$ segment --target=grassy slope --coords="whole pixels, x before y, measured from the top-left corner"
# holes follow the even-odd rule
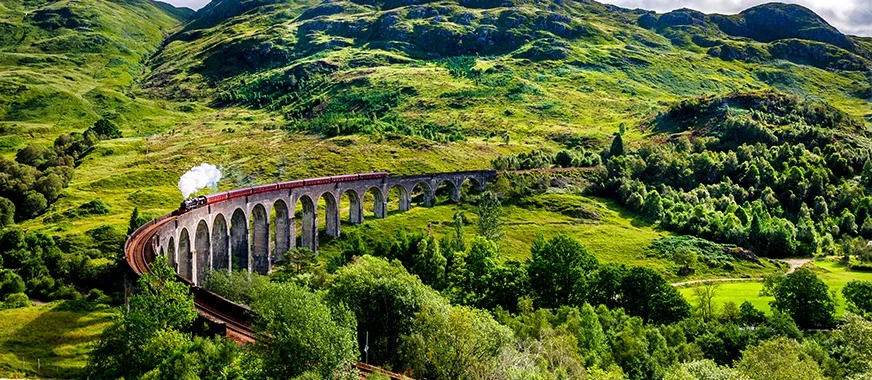
[[[44,305],[0,311],[0,377],[19,378],[23,377],[72,378],[84,367],[92,344],[96,343],[103,329],[108,326],[115,312],[110,309],[89,312],[81,311],[59,311],[59,302]],[[38,360],[42,370],[37,370]]]
[[[230,19],[214,27],[178,35],[150,61],[144,88],[131,87],[142,115],[121,123],[130,138],[102,143],[80,168],[70,188],[48,214],[57,214],[98,196],[113,207],[109,215],[53,223],[31,222],[26,226],[75,233],[106,223],[122,226],[134,205],[155,214],[169,211],[180,198],[174,189],[175,181],[187,168],[205,161],[221,165],[230,179],[222,181],[221,188],[293,178],[371,170],[386,170],[397,174],[487,167],[494,156],[541,147],[559,149],[556,136],[591,137],[593,145],[604,144],[621,123],[635,124],[672,102],[691,96],[734,91],[772,88],[826,100],[858,117],[868,112],[869,101],[853,96],[866,79],[862,74],[830,71],[784,62],[749,63],[719,60],[701,51],[672,45],[669,39],[635,25],[635,14],[607,10],[602,5],[573,3],[555,9],[596,32],[594,36],[571,40],[567,59],[538,61],[516,58],[514,52],[478,57],[476,68],[493,70],[480,81],[452,75],[439,61],[421,57],[426,51],[399,52],[382,50],[383,41],[368,41],[366,36],[349,36],[356,41],[353,45],[304,54],[312,45],[299,42],[308,38],[297,31],[307,22],[329,23],[370,20],[386,12],[339,2],[354,11],[296,19],[308,3],[298,2],[288,5],[264,7]],[[216,91],[284,71],[286,66],[315,61],[331,62],[339,67],[326,78],[332,85],[309,95],[331,99],[349,88],[378,89],[414,88],[416,94],[389,111],[403,122],[460,126],[470,137],[466,142],[434,143],[418,138],[388,138],[381,136],[357,136],[328,139],[273,130],[288,123],[280,112],[249,110],[241,108],[208,108]],[[285,44],[301,57],[283,61],[258,60],[268,66],[232,75],[219,70],[215,60],[232,44],[262,40]],[[477,136],[510,131],[511,144],[504,145]],[[467,12],[478,15],[486,11],[452,6],[452,13]],[[649,137],[646,133],[630,128],[629,140]],[[517,9],[534,13],[542,10],[528,3]],[[422,28],[438,22],[433,18],[414,22]],[[171,111],[190,104],[191,112]],[[508,8],[494,8],[487,12],[505,12]],[[334,39],[338,36],[320,35],[321,39]],[[44,132],[46,141],[56,132]],[[411,6],[397,9],[407,13]]]
[[[149,13],[144,19],[131,16],[135,30],[144,30],[146,35],[130,36],[124,24],[101,15],[129,10],[95,8],[89,12],[104,35],[143,38],[124,52],[47,54],[33,47],[41,37],[6,46],[0,57],[24,76],[38,75],[30,60],[42,59],[40,80],[46,82],[32,89],[68,89],[70,104],[51,102],[78,113],[65,113],[53,108],[31,107],[3,123],[10,129],[4,138],[7,155],[24,142],[48,142],[61,131],[80,130],[101,116],[113,117],[124,127],[126,138],[104,142],[81,164],[69,189],[46,215],[23,225],[60,234],[78,234],[106,223],[122,229],[133,206],[153,215],[170,211],[180,199],[174,181],[187,169],[204,161],[223,165],[226,179],[220,185],[224,189],[285,179],[384,169],[397,174],[486,168],[493,157],[543,147],[558,149],[557,135],[587,137],[602,145],[620,123],[635,124],[672,102],[691,96],[742,90],[776,89],[826,100],[858,117],[868,112],[869,102],[854,95],[866,77],[857,73],[829,71],[782,61],[753,63],[719,60],[699,50],[676,46],[655,32],[637,27],[632,13],[605,10],[601,5],[573,3],[556,9],[594,31],[594,36],[570,40],[566,59],[537,61],[518,58],[514,50],[477,58],[476,67],[488,72],[479,81],[451,74],[441,62],[421,56],[427,51],[388,52],[362,35],[350,46],[326,49],[285,62],[268,62],[279,66],[231,75],[213,72],[216,58],[228,44],[257,38],[298,43],[303,36],[295,34],[307,19],[325,23],[367,20],[383,16],[386,12],[366,7],[323,17],[294,19],[308,3],[294,5],[265,7],[171,42],[145,67],[141,58],[156,48],[160,37],[180,22],[163,12]],[[419,138],[375,135],[325,138],[276,130],[287,123],[281,113],[237,107],[210,109],[214,91],[285,70],[285,66],[317,60],[338,64],[327,80],[335,84],[316,94],[328,100],[350,88],[413,88],[416,94],[390,111],[404,121],[459,125],[470,137],[466,142],[438,143]],[[673,273],[670,263],[646,257],[643,248],[660,234],[611,203],[600,200],[585,200],[604,212],[601,223],[578,223],[558,213],[509,207],[506,244],[508,256],[526,258],[531,239],[540,231],[548,235],[560,230],[581,239],[601,260],[653,266],[666,273]],[[361,227],[392,235],[392,225],[424,228],[426,220],[450,220],[452,209],[418,209]],[[70,220],[56,215],[98,197],[111,206],[110,214]],[[6,21],[31,28],[24,13],[34,11],[13,3]],[[477,136],[510,131],[511,143],[507,145]],[[148,79],[142,90],[134,79],[143,69]],[[629,139],[647,138],[646,133],[630,128]],[[452,6],[452,12],[468,11],[479,16],[485,11]],[[51,6],[79,9],[80,3],[61,2]],[[543,11],[529,4],[517,8],[530,14]],[[152,6],[147,3],[133,2],[135,13]],[[177,100],[162,100],[166,94],[178,96]],[[338,36],[320,35],[318,39],[333,40]],[[507,12],[508,8],[494,8],[487,12]],[[740,273],[757,271],[753,268],[739,268]],[[703,277],[717,276],[717,272],[704,272]],[[103,7],[118,7],[115,3],[99,4]],[[47,56],[59,61],[46,64]],[[140,25],[147,19],[155,26]],[[361,66],[350,62],[370,62]],[[95,91],[108,96],[92,96]]]
[[[664,37],[635,25],[636,14],[606,9],[597,3],[519,4],[512,8],[473,9],[446,2],[384,10],[365,8],[343,0],[346,11],[314,17],[305,14],[295,19],[302,7],[264,7],[205,30],[196,30],[173,41],[155,58],[156,67],[149,80],[149,91],[212,98],[217,91],[240,87],[244,83],[283,73],[287,68],[321,61],[336,66],[336,71],[327,75],[329,84],[308,95],[328,103],[349,88],[383,89],[388,88],[414,88],[417,94],[392,111],[405,120],[462,126],[469,134],[510,131],[519,138],[545,138],[557,132],[572,133],[603,140],[622,123],[634,124],[667,103],[691,96],[754,89],[774,89],[828,100],[857,117],[868,113],[868,99],[854,96],[865,84],[864,74],[845,72],[837,73],[782,61],[748,63],[712,58],[698,47],[691,49],[673,45]],[[497,53],[481,52],[478,68],[496,67],[496,73],[486,74],[481,82],[451,75],[435,58],[440,54],[414,42],[417,34],[440,28],[465,36],[469,27],[446,21],[461,14],[473,15],[472,27],[485,16],[513,12],[535,14],[552,11],[591,31],[592,36],[566,39],[568,56],[562,59],[540,61],[517,58],[526,45],[517,50],[492,48]],[[370,28],[358,32],[347,25],[368,24],[398,12],[402,15],[421,9],[423,14],[440,12],[440,17],[417,16],[401,26],[415,29],[407,35],[395,36],[400,41],[412,40],[412,49],[383,50],[384,44],[402,43],[383,36],[373,36]],[[237,62],[247,54],[266,53],[266,41],[289,48],[290,59],[264,57],[258,66],[239,72],[226,72],[215,62]],[[307,34],[308,27],[314,23],[340,30]],[[517,21],[541,36],[554,35],[522,21]],[[529,89],[517,96],[506,95],[517,84]],[[321,40],[342,42],[330,46]],[[284,110],[295,109],[278,101]],[[222,52],[231,57],[215,57]]]
[[[142,135],[158,129],[164,129],[173,123],[162,102],[135,97],[130,88],[144,70],[144,59],[157,50],[163,39],[182,22],[182,14],[172,15],[149,0],[136,0],[116,2],[94,0],[78,1],[15,1],[4,1],[5,11],[0,12],[0,26],[6,34],[0,40],[0,133],[0,154],[12,155],[16,149],[27,143],[49,144],[61,133],[83,130],[102,117],[113,119],[130,135]]]
[[[734,271],[699,266],[698,271],[695,275],[684,277],[677,276],[679,266],[668,260],[649,255],[647,248],[651,241],[671,234],[657,229],[610,200],[574,195],[560,195],[565,202],[579,203],[600,216],[601,220],[579,219],[541,208],[512,205],[504,207],[505,236],[501,243],[504,257],[522,260],[529,259],[531,243],[540,234],[547,238],[563,233],[580,240],[601,262],[646,266],[656,269],[672,280],[679,280],[749,275],[757,276],[776,270],[774,266],[768,264],[760,266],[749,263],[737,263]],[[367,214],[363,225],[355,226],[343,224],[342,231],[354,231],[378,241],[393,238],[400,229],[411,231],[425,231],[429,224],[437,237],[454,233],[453,215],[460,210],[470,221],[464,231],[468,240],[476,235],[476,211],[474,207],[463,204],[444,203],[434,207],[414,207],[408,212],[400,213],[395,205],[389,204],[389,217],[379,220]],[[325,258],[337,254],[337,244],[326,243],[321,248]]]
[[[848,271],[843,265],[830,261],[815,261],[812,265],[818,273],[819,277],[827,284],[831,292],[836,293],[836,315],[842,315],[845,310],[845,300],[841,292],[842,288],[851,280],[872,281],[872,273]],[[774,298],[765,296],[759,296],[763,286],[761,282],[719,283],[715,300],[716,304],[721,305],[725,302],[733,302],[738,305],[747,300],[759,309],[770,312],[769,302]],[[693,304],[695,299],[692,287],[685,287],[680,289],[681,293]]]

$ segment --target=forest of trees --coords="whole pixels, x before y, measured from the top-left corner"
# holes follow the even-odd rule
[[[239,347],[220,338],[202,338],[195,334],[193,303],[185,286],[175,281],[164,257],[158,257],[150,274],[143,276],[120,320],[106,331],[87,368],[91,377],[160,378],[179,375],[211,379],[302,378],[356,378],[351,363],[361,360],[421,379],[552,379],[571,378],[690,379],[709,378],[750,379],[849,379],[872,372],[872,322],[867,320],[872,283],[855,281],[842,292],[850,311],[837,321],[832,293],[813,271],[803,268],[792,273],[768,278],[764,287],[774,298],[770,315],[748,303],[715,305],[711,299],[716,289],[701,286],[691,303],[653,269],[600,263],[580,242],[564,235],[536,239],[529,260],[520,262],[501,256],[501,205],[492,192],[478,196],[480,236],[465,240],[463,215],[455,215],[454,233],[438,239],[427,233],[402,231],[389,241],[365,241],[359,234],[344,234],[341,255],[321,265],[309,250],[295,250],[267,277],[245,272],[211,272],[203,286],[253,308],[258,345]]]
[[[604,151],[606,171],[600,190],[670,230],[746,247],[763,257],[781,257],[852,253],[853,238],[872,238],[872,164],[869,149],[858,136],[846,137],[839,128],[847,129],[854,126],[834,111],[801,104],[794,104],[782,113],[752,110],[743,112],[729,113],[705,134],[689,138],[686,134],[665,143],[644,143],[634,149],[623,147],[618,134],[610,151]],[[681,106],[662,117],[679,118],[673,114],[710,112],[704,103]]]

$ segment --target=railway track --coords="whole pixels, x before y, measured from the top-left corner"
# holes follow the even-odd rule
[[[256,335],[247,320],[252,310],[247,306],[233,302],[219,295],[197,286],[182,277],[176,276],[179,280],[189,285],[193,294],[195,307],[200,316],[226,336],[240,344],[249,344],[256,342]],[[155,256],[151,243],[152,238],[159,229],[166,224],[175,220],[175,216],[168,214],[145,224],[130,235],[125,243],[124,249],[125,259],[130,269],[136,278],[148,272],[149,267]],[[357,362],[354,367],[361,373],[361,379],[365,379],[369,374],[378,373],[397,380],[412,380],[411,378],[398,374],[364,363]]]

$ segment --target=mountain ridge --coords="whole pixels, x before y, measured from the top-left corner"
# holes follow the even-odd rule
[[[533,3],[501,0],[426,1],[338,1],[221,0],[208,4],[153,57],[151,74],[142,82],[146,91],[160,97],[181,100],[208,100],[214,105],[238,105],[264,109],[284,116],[292,130],[303,130],[328,135],[391,130],[399,127],[361,120],[347,130],[325,133],[327,120],[343,112],[367,111],[390,124],[417,124],[442,134],[454,133],[446,116],[428,117],[420,107],[409,107],[432,87],[415,81],[415,73],[425,67],[448,69],[456,57],[474,57],[462,74],[439,79],[464,87],[470,79],[481,92],[497,82],[520,88],[530,87],[519,73],[538,65],[552,69],[623,73],[629,76],[622,92],[654,91],[668,98],[706,95],[706,91],[687,90],[696,86],[743,91],[769,88],[796,94],[809,93],[807,87],[821,84],[781,78],[787,71],[802,77],[823,76],[850,78],[852,91],[864,92],[860,74],[869,70],[868,47],[863,40],[843,35],[805,7],[773,3],[751,8],[736,16],[706,15],[695,11],[681,10],[660,15],[587,1],[542,1]],[[380,94],[388,87],[376,73],[387,70],[404,83],[382,95],[398,99],[385,111],[334,102],[348,100],[342,92],[380,88]],[[452,109],[478,112],[504,102],[492,97],[493,103],[465,94],[460,108],[447,92],[428,102],[427,110]],[[779,14],[801,27],[797,33],[760,38],[760,21],[769,14]],[[694,57],[717,74],[698,76],[702,84],[691,84],[658,71],[672,67],[683,73],[694,68],[682,56]],[[507,88],[505,93],[520,100],[536,97],[569,103],[546,91],[516,96]],[[500,132],[466,124],[458,128],[484,134]],[[566,117],[552,108],[549,122],[561,123]],[[542,119],[539,109],[518,114]],[[604,88],[610,97],[621,95]],[[585,97],[571,92],[569,97]]]

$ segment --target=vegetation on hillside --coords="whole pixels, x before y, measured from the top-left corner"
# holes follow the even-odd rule
[[[259,344],[242,348],[199,328],[189,292],[159,257],[94,349],[84,375],[96,378],[357,378],[349,363],[362,359],[419,378],[450,379],[509,378],[855,378],[872,371],[868,296],[872,286],[859,272],[872,266],[872,167],[869,144],[872,42],[840,33],[807,8],[768,3],[728,17],[680,9],[663,15],[588,2],[522,1],[216,0],[197,13],[146,0],[14,1],[0,3],[0,226],[0,307],[29,312],[29,302],[62,299],[79,308],[120,301],[123,234],[179,204],[174,175],[204,160],[225,166],[223,189],[290,178],[381,170],[401,174],[495,167],[501,170],[554,169],[546,172],[502,173],[484,194],[464,194],[460,205],[447,204],[437,188],[438,205],[343,229],[342,238],[325,239],[321,257],[303,249],[288,252],[269,277],[211,272],[204,286],[251,307]],[[766,294],[744,303],[724,301],[707,285],[679,291],[668,283],[675,278],[756,277],[768,275],[765,284],[738,284]],[[837,254],[841,262],[787,273],[767,258]],[[48,375],[67,376],[78,371],[71,365]]]

